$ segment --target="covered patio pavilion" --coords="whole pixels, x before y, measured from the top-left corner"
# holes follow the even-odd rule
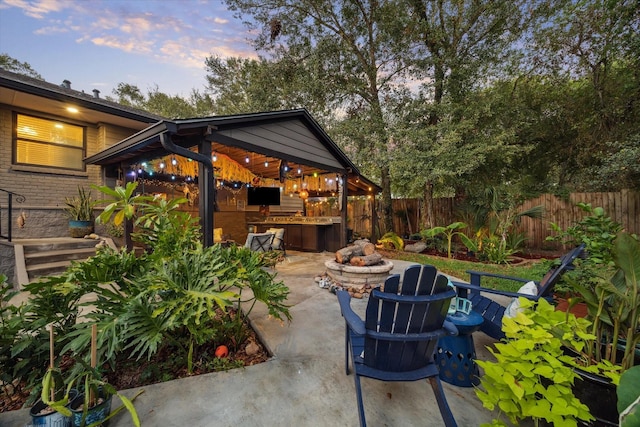
[[[288,184],[297,189],[296,196],[304,199],[308,192],[306,186],[311,178],[315,179],[314,195],[321,197],[333,196],[339,198],[340,212],[340,245],[345,246],[347,238],[347,196],[365,196],[373,198],[380,190],[379,186],[362,176],[358,169],[312,117],[306,109],[188,119],[163,120],[85,159],[85,164],[102,165],[104,177],[120,176],[129,182],[138,179],[137,171],[145,173],[141,167],[151,161],[168,157],[175,166],[179,161],[185,166],[179,175],[166,175],[164,179],[176,179],[197,183],[199,216],[205,245],[212,246],[216,203],[216,182],[220,169],[214,164],[218,157],[224,157],[227,164],[233,165],[243,179],[236,178],[235,185],[263,185]],[[335,183],[330,187],[320,183],[322,176],[335,178]],[[195,172],[187,174],[183,171],[189,163]],[[375,208],[370,214],[375,224]]]

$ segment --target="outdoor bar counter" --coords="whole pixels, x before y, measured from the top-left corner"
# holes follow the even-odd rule
[[[314,252],[320,252],[325,251],[334,252],[340,249],[340,239],[341,217],[310,217],[288,216],[286,217],[269,217],[262,221],[256,221],[248,222],[248,225],[256,227],[256,232],[265,232],[270,228],[284,228],[285,232],[284,236],[285,246],[287,250],[294,250]]]

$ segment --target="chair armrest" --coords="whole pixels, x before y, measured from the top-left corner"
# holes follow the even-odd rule
[[[366,332],[364,321],[356,314],[350,306],[351,297],[348,292],[343,290],[340,290],[336,292],[342,315],[345,319],[348,326],[355,334],[360,335],[364,335]]]
[[[538,300],[540,296],[536,295],[522,294],[522,293],[499,290],[478,286],[471,284],[460,282],[452,281],[453,285],[455,286],[458,291],[458,296],[467,298],[467,291],[484,292],[499,295],[510,297],[519,297],[521,296],[534,301]]]
[[[497,274],[492,273],[469,270],[467,272],[470,276],[470,283],[476,285],[480,286],[480,282],[482,277],[490,277],[509,280],[516,281],[523,283],[526,283],[530,281],[529,279],[525,279],[517,277],[508,276]]]
[[[445,320],[443,324],[443,328],[447,333],[449,335],[453,336],[457,336],[459,333],[457,328],[453,322],[446,320]]]

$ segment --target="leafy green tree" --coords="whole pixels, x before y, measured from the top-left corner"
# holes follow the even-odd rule
[[[469,96],[496,77],[509,71],[503,66],[512,62],[516,44],[525,31],[538,20],[543,20],[550,9],[546,4],[540,6],[529,2],[505,0],[492,2],[462,1],[440,1],[406,0],[425,50],[419,60],[425,72],[421,98],[410,120],[416,125],[404,134],[405,160],[401,167],[404,182],[414,176],[413,186],[420,185],[424,204],[422,226],[426,228],[434,226],[433,198],[439,187],[461,183],[460,177],[471,174],[498,150],[508,156],[511,152],[505,148],[505,139],[512,135],[500,131],[478,132],[483,112],[482,105],[469,101]]]
[[[530,67],[538,73],[569,78],[574,82],[576,115],[575,136],[571,149],[565,152],[565,157],[570,158],[572,163],[568,172],[575,190],[605,191],[620,188],[611,187],[607,183],[616,181],[594,179],[594,172],[604,165],[616,164],[620,158],[611,159],[616,153],[618,147],[632,145],[640,124],[640,74],[640,11],[637,1],[631,0],[608,1],[604,0],[567,2],[551,23],[535,32],[536,58],[530,61]]]
[[[160,91],[157,85],[147,91],[145,95],[137,86],[121,82],[113,92],[116,98],[107,97],[109,100],[144,110],[164,117],[173,118],[187,118],[207,116],[213,115],[213,102],[208,94],[203,94],[196,90],[192,90],[189,98],[184,98],[178,95],[170,95]]]
[[[215,114],[225,115],[298,108],[308,106],[314,117],[321,117],[326,115],[323,109],[324,102],[319,101],[322,97],[317,97],[312,102],[314,92],[313,84],[309,83],[308,78],[310,72],[298,64],[286,58],[276,58],[269,60],[262,58],[255,59],[230,57],[226,58],[211,55],[205,61],[207,71],[208,91],[213,95]]]
[[[0,68],[4,69],[8,71],[16,73],[21,74],[41,80],[44,80],[42,76],[31,67],[31,65],[26,62],[21,62],[7,54],[0,54]]]
[[[389,121],[385,113],[384,104],[387,97],[395,97],[397,86],[403,87],[404,79],[408,78],[413,56],[410,44],[412,40],[406,35],[412,31],[407,9],[395,1],[382,2],[365,0],[345,2],[334,2],[326,0],[226,0],[227,5],[233,10],[249,15],[261,31],[254,42],[258,49],[274,52],[308,71],[307,82],[315,88],[320,82],[323,87],[322,99],[328,101],[330,107],[337,111],[346,112],[346,117],[368,125],[360,129],[362,137],[352,141],[351,151],[357,151],[377,164],[382,188],[383,225],[386,230],[392,230],[390,156],[388,145],[390,138]]]

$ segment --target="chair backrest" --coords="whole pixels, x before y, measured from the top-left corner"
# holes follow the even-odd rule
[[[564,273],[573,269],[574,268],[573,263],[577,257],[581,257],[585,255],[585,244],[581,244],[559,258],[541,280],[538,286],[538,296],[543,298],[550,296],[553,292],[555,286],[559,281]]]
[[[371,293],[366,311],[365,326],[366,330],[364,354],[364,365],[385,371],[398,372],[415,370],[432,363],[435,348],[438,338],[446,333],[442,328],[451,300],[455,295],[455,291],[449,287],[447,277],[438,274],[435,267],[426,265],[422,266],[416,265],[406,269],[401,287],[399,276],[394,274],[385,281],[383,292],[377,289]]]
[[[248,233],[251,238],[249,245],[249,249],[253,251],[261,252],[265,252],[271,250],[271,245],[273,241],[274,235],[273,233]]]
[[[272,244],[272,248],[275,250],[281,250],[283,249],[283,245],[285,230],[284,228],[270,228],[266,231],[274,234],[274,236]]]

